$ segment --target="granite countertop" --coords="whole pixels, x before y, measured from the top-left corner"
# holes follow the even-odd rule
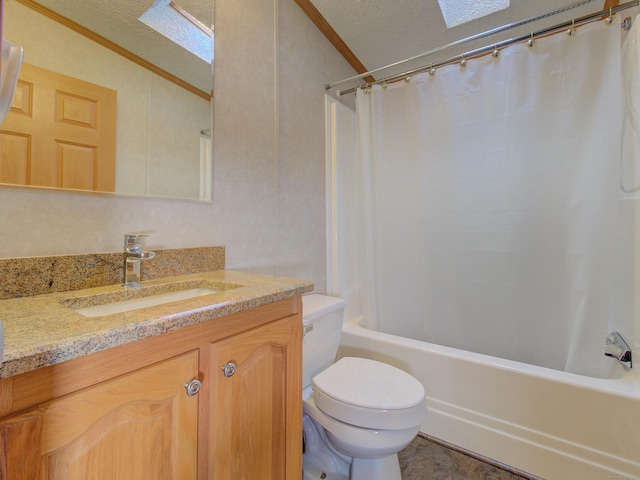
[[[196,324],[312,291],[314,284],[310,281],[224,270],[180,276],[144,282],[142,286],[125,289],[119,285],[115,285],[65,292],[10,299],[0,301],[0,318],[3,322],[5,339],[4,352],[0,366],[0,378],[5,378],[86,355],[190,326]],[[151,295],[188,288],[205,288],[215,288],[216,293],[156,306],[98,317],[85,317],[72,309],[106,302],[144,294]]]

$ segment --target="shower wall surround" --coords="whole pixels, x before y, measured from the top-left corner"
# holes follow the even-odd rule
[[[193,201],[127,197],[0,187],[0,227],[0,258],[116,252],[121,251],[123,234],[129,232],[149,232],[148,247],[154,250],[216,245],[226,245],[226,268],[310,279],[317,285],[325,285],[324,140],[324,84],[334,79],[354,75],[353,70],[292,0],[216,0],[216,66],[214,108],[214,162],[213,203],[201,203]]]

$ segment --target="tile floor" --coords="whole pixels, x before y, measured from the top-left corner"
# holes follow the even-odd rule
[[[437,440],[419,436],[414,441],[399,453],[399,458],[403,480],[520,480],[524,479],[531,480],[542,480],[537,477],[513,470],[511,472],[493,465],[439,443]]]

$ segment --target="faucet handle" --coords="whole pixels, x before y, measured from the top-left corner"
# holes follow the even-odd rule
[[[131,253],[141,253],[142,249],[141,248],[141,242],[142,238],[147,237],[149,234],[145,234],[139,233],[141,234],[124,234],[124,247],[126,252]]]

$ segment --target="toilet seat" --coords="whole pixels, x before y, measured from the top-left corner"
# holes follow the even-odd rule
[[[352,357],[344,357],[313,378],[313,397],[318,408],[328,415],[348,424],[375,429],[401,429],[414,427],[421,424],[426,414],[424,387],[418,380],[400,369],[387,364],[368,359]]]

